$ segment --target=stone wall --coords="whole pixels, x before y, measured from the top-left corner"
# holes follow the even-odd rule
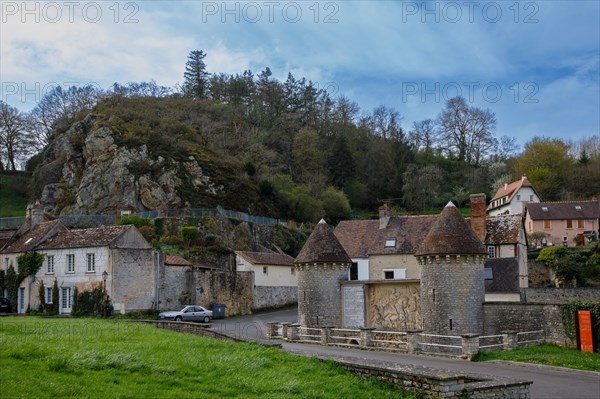
[[[529,391],[530,381],[516,380],[493,376],[476,376],[466,375],[445,370],[436,370],[425,367],[406,365],[393,365],[359,364],[341,360],[337,360],[341,367],[365,378],[376,378],[400,389],[413,391],[430,398],[462,398],[466,397],[477,399],[526,399],[530,397]]]
[[[191,294],[192,302],[204,306],[209,306],[216,303],[225,305],[225,316],[252,314],[254,281],[252,272],[207,271],[201,270],[195,270],[192,272],[191,283],[192,287]]]
[[[529,288],[521,290],[521,301],[527,303],[558,304],[563,304],[575,301],[600,301],[600,288]]]
[[[155,279],[156,275],[153,249],[111,249],[111,255],[113,266],[112,286],[110,291],[112,292],[111,300],[115,307],[115,311],[128,312],[146,310],[150,310],[154,308],[156,298],[155,293],[156,286]]]
[[[482,305],[485,299],[483,256],[453,256],[425,257],[421,258],[421,282],[420,286],[421,298],[421,306],[424,332],[444,335],[481,334],[483,330],[483,312]]]
[[[291,287],[279,286],[268,287],[262,286],[255,286],[253,292],[253,310],[257,310],[278,307],[291,306],[298,303],[298,287],[296,286]]]
[[[562,346],[571,347],[576,344],[567,337],[563,326],[560,305],[544,304],[502,303],[485,303],[483,307],[484,309],[484,335],[494,335],[502,333],[504,331],[511,331],[522,332],[543,330],[546,342],[551,342]]]
[[[422,328],[421,306],[419,281],[408,281],[406,282],[398,281],[381,282],[365,284],[366,296],[365,300],[367,327],[388,329],[397,331],[418,330]]]
[[[174,310],[180,310],[183,306],[191,304],[191,293],[193,289],[191,284],[192,280],[192,271],[190,267],[186,266],[162,266],[158,277],[159,293],[159,311]]]
[[[345,264],[316,264],[312,265],[302,264],[296,264],[298,276],[298,308],[299,322],[302,326],[311,327],[342,327],[341,292],[341,288],[340,283],[348,279],[348,274],[349,266]]]

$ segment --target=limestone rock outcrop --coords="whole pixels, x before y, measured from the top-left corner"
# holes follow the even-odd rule
[[[121,143],[121,136],[114,131],[110,124],[92,115],[89,115],[82,120],[73,124],[67,131],[57,136],[53,144],[52,153],[39,171],[43,184],[41,200],[47,210],[55,214],[105,214],[126,210],[137,212],[148,210],[178,208],[191,206],[181,195],[182,191],[197,193],[201,195],[216,196],[224,187],[214,184],[209,175],[205,174],[201,166],[193,156],[188,157],[184,162],[178,162],[151,154],[146,145],[132,147]]]

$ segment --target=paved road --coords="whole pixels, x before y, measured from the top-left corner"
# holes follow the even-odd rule
[[[471,373],[506,377],[516,379],[534,381],[530,389],[531,399],[600,399],[600,373],[597,373],[511,362],[469,362],[464,360],[420,355],[413,355],[372,351],[315,345],[291,343],[283,342],[283,349],[293,354],[338,358],[355,361],[377,361],[389,363],[426,366],[432,368]],[[285,310],[254,315],[231,318],[214,321],[214,329],[243,339],[258,340],[266,338],[265,323],[272,321],[282,322],[286,321],[297,322],[297,308]]]

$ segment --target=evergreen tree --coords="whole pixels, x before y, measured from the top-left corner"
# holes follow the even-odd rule
[[[198,99],[203,99],[208,97],[209,91],[209,74],[206,70],[206,64],[203,62],[206,55],[202,50],[195,50],[190,52],[185,68],[183,89],[186,96]]]

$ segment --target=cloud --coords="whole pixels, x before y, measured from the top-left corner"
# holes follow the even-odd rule
[[[89,22],[91,16],[76,12],[72,23],[64,18],[53,24],[42,18],[37,24],[29,14],[24,24],[21,15],[3,14],[7,19],[0,26],[0,82],[16,82],[30,90],[36,83],[91,82],[107,87],[114,82],[122,83],[154,79],[160,84],[171,86],[181,81],[188,52],[197,49],[205,50],[208,71],[235,74],[250,68],[256,75],[268,65],[277,79],[285,80],[289,71],[297,78],[305,77],[321,87],[329,85],[334,93],[347,96],[367,111],[381,104],[396,108],[404,117],[403,124],[406,128],[414,121],[436,116],[457,86],[466,97],[472,81],[480,84],[474,92],[473,105],[491,109],[498,114],[498,133],[528,137],[533,134],[598,134],[600,18],[600,4],[594,1],[566,2],[381,2],[363,1],[341,2],[269,2],[154,1],[150,2],[96,2],[102,6],[102,18],[96,23]],[[496,102],[487,101],[481,88],[497,83],[503,97]],[[524,99],[534,87],[539,103],[524,103]],[[26,103],[14,104],[26,109],[32,107],[32,96],[26,96]],[[127,17],[135,23],[124,23]],[[409,92],[416,85],[417,93]]]

